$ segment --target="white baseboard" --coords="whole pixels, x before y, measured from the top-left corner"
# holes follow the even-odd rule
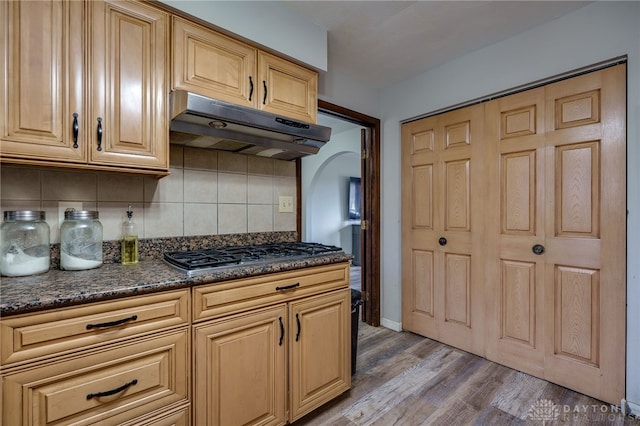
[[[627,414],[632,414],[636,416],[640,416],[640,405],[636,403],[623,399],[622,401],[622,405],[623,411]]]
[[[381,326],[398,332],[402,331],[402,325],[401,323],[382,318],[381,321]]]

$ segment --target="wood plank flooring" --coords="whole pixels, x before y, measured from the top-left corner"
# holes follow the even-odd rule
[[[429,339],[407,332],[396,332],[380,327],[372,327],[360,322],[356,373],[353,377],[351,390],[332,402],[295,422],[294,426],[309,425],[349,426],[354,425],[401,425],[405,426],[426,425],[587,425],[629,425],[640,426],[640,419],[620,414],[610,405],[578,393]]]

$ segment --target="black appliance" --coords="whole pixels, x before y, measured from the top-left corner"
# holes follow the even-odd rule
[[[231,246],[220,248],[215,248],[184,251],[168,252],[164,254],[164,262],[185,273],[190,277],[205,274],[223,268],[254,265],[278,261],[299,260],[332,253],[342,252],[341,248],[336,246],[305,242],[287,242],[270,244],[243,246]]]

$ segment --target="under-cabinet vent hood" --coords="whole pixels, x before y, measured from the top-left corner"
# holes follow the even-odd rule
[[[288,160],[314,154],[331,138],[331,128],[292,120],[278,115],[209,98],[188,92],[179,90],[171,93],[171,108],[170,143],[203,148],[208,148]]]

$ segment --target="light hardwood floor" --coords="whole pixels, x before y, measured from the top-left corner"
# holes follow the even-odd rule
[[[352,389],[334,401],[299,420],[293,425],[329,425],[333,426],[360,425],[408,425],[552,425],[561,424],[582,425],[629,425],[640,426],[640,419],[619,414],[609,405],[559,386],[500,365],[471,354],[409,332],[396,332],[380,327],[375,328],[360,322],[356,373],[353,377]]]

